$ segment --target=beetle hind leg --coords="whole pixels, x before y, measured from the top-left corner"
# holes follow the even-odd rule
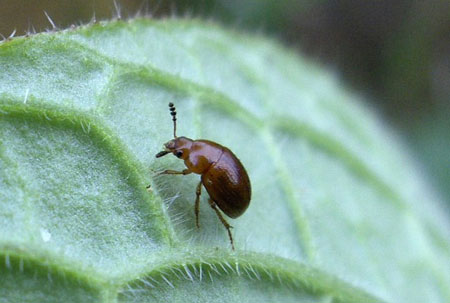
[[[219,218],[221,222],[227,230],[231,245],[233,251],[234,249],[235,251],[233,239],[231,232],[231,230],[232,226],[230,225],[229,224],[222,215],[217,207],[215,202],[210,198],[208,199],[210,205],[214,210]]]
[[[196,227],[199,228],[199,207],[201,191],[202,182],[200,181],[198,185],[197,184],[196,192],[195,209],[196,223]]]

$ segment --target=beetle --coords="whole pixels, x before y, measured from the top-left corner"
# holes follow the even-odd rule
[[[181,171],[167,170],[159,172],[158,175],[166,174],[173,175],[187,175],[193,173],[201,175],[201,179],[196,188],[196,192],[195,207],[196,225],[199,229],[199,207],[202,185],[205,187],[209,195],[209,204],[227,230],[232,249],[234,250],[233,238],[231,232],[231,227],[222,215],[219,209],[229,217],[236,218],[243,214],[248,207],[251,199],[251,186],[249,177],[243,165],[230,149],[215,142],[201,139],[194,140],[182,136],[177,138],[176,131],[176,109],[173,103],[169,102],[169,108],[173,123],[173,139],[164,144],[164,150],[155,155],[157,159],[170,153],[183,160],[187,168]]]

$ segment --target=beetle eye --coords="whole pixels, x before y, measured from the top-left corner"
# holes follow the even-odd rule
[[[184,154],[183,153],[180,149],[179,151],[176,151],[175,155],[177,156],[175,157],[182,158],[180,157]]]

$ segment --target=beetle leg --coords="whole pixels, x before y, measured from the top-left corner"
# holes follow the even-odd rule
[[[215,202],[214,202],[210,197],[208,201],[210,205],[214,210],[222,223],[227,230],[230,241],[232,248],[233,251],[234,249],[234,245],[232,236],[231,231],[232,226],[225,220],[220,212],[217,207]]]
[[[161,171],[156,174],[157,176],[165,174],[177,175],[175,174],[186,175],[192,173],[192,171],[188,169],[184,169],[183,171],[167,170]]]
[[[201,191],[202,181],[200,181],[196,189],[196,193],[195,208],[196,223],[196,227],[199,228],[199,207]]]

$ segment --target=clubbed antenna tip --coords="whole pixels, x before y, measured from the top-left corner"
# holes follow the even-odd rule
[[[173,103],[171,101],[169,104],[170,113],[172,117],[172,119],[174,126],[174,138],[177,138],[176,133],[176,109]]]

